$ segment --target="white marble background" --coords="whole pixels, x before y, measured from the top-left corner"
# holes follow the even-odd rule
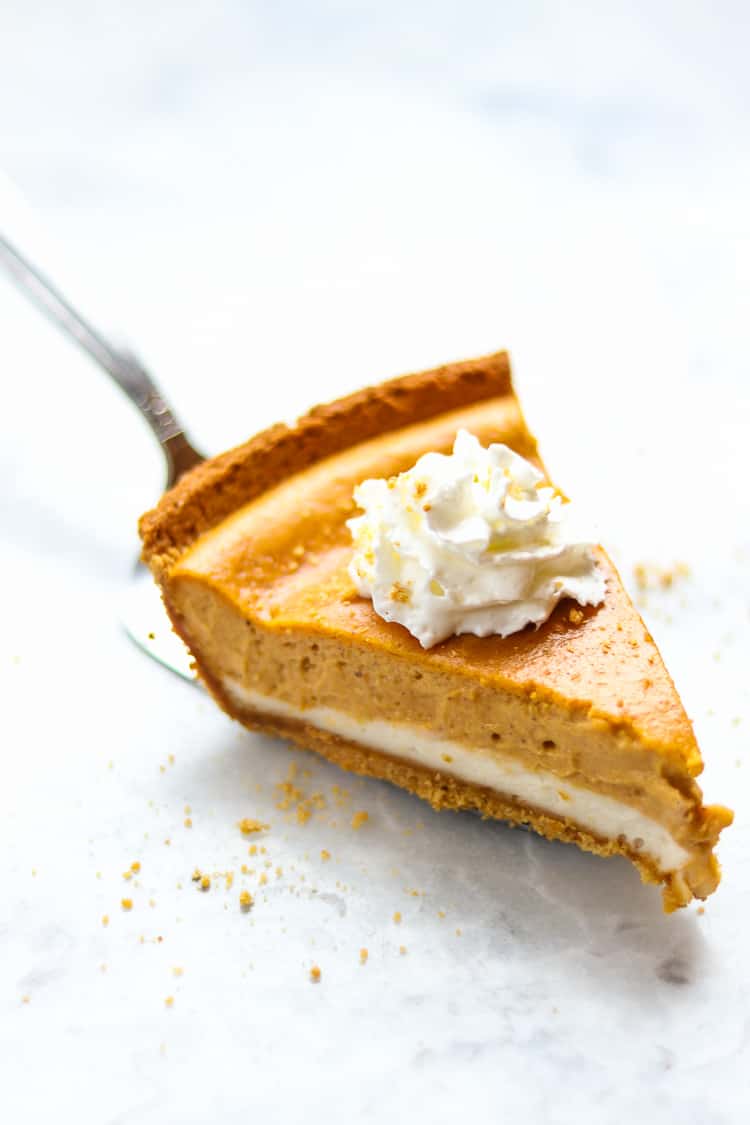
[[[381,784],[349,781],[333,769],[234,727],[197,691],[145,659],[121,634],[116,607],[135,549],[134,520],[160,491],[160,458],[132,408],[4,282],[0,282],[0,547],[5,588],[0,636],[1,713],[0,1096],[3,1121],[112,1125],[225,1122],[511,1121],[733,1125],[749,1119],[750,1001],[746,929],[750,914],[750,784],[748,780],[748,497],[750,290],[748,6],[744,4],[239,3],[7,3],[0,9],[0,162],[39,212],[49,262],[93,316],[140,348],[206,450],[219,450],[267,423],[367,381],[506,345],[513,349],[519,387],[556,477],[595,514],[630,586],[636,561],[690,564],[691,577],[640,599],[694,719],[707,761],[705,790],[738,810],[721,848],[725,880],[704,911],[662,917],[659,899],[622,861],[603,861],[468,817],[442,816]],[[287,823],[273,792],[293,756],[330,803],[306,825]],[[260,888],[236,821],[247,815],[268,820],[269,885]],[[195,866],[237,874],[202,896],[189,880]],[[249,917],[236,907],[241,885],[257,894]],[[347,827],[353,808],[371,814],[359,834]],[[336,783],[352,792],[345,810],[332,799]],[[126,885],[121,873],[136,858],[142,873]]]

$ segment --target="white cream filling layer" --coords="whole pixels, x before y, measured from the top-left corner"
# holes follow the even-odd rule
[[[650,857],[664,874],[684,866],[689,855],[661,824],[611,797],[594,793],[566,782],[547,771],[533,771],[506,757],[480,749],[473,750],[405,724],[374,720],[360,720],[336,709],[320,706],[304,709],[248,689],[226,677],[222,686],[237,704],[272,715],[308,723],[343,738],[473,784],[514,797],[522,802],[570,821],[602,838],[624,837],[632,849]]]

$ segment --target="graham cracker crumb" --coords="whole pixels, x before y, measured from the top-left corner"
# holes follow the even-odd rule
[[[131,870],[127,870],[122,874],[123,879],[127,881],[131,879],[133,874]]]
[[[267,876],[265,872],[261,873],[261,874],[259,878],[259,884],[262,885],[267,885],[268,880]]]
[[[410,602],[411,594],[407,587],[400,583],[396,582],[392,587],[389,595],[390,599],[397,602],[406,604]]]
[[[400,924],[402,920],[401,912],[397,911],[393,913],[393,923]]]
[[[193,823],[191,818],[187,816],[184,820],[184,826],[189,829],[192,828]]]
[[[174,997],[170,995],[165,998],[165,1006],[168,1008],[172,1008],[174,1004]]]
[[[322,849],[320,853],[321,859],[324,862],[328,862],[331,858],[331,853],[326,849]]]
[[[369,814],[364,810],[360,810],[355,812],[351,820],[351,827],[355,830],[359,830],[369,819]]]
[[[228,890],[232,888],[234,880],[234,874],[231,870],[225,873],[225,879],[226,889]]]
[[[199,868],[196,867],[191,877],[193,882],[199,882],[202,876],[202,873]]]
[[[369,955],[368,949],[364,947],[360,949],[359,956],[360,962],[363,966],[367,962]]]
[[[313,983],[319,983],[321,979],[321,969],[317,965],[313,965],[310,970],[310,978]]]
[[[572,607],[569,611],[568,616],[569,621],[573,624],[578,625],[584,620],[584,614],[582,610],[576,607]]]
[[[123,898],[121,901],[121,906],[124,911],[130,911],[133,906],[133,901],[129,898]]]
[[[101,924],[105,927],[109,925],[109,916],[108,914],[104,914],[101,920]]]
[[[209,890],[211,886],[211,879],[209,875],[205,874],[201,876],[199,884],[201,891],[205,892]]]
[[[239,902],[241,910],[245,912],[249,911],[249,910],[253,904],[253,898],[249,891],[243,890],[239,896]]]
[[[130,870],[135,874],[139,873],[141,869],[141,863],[138,861],[132,861]]]
[[[269,825],[255,818],[243,818],[238,823],[238,827],[243,835],[249,835],[269,829]]]

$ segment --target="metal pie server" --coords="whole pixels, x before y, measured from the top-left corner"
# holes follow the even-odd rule
[[[24,294],[53,322],[92,357],[113,379],[136,406],[154,433],[164,454],[166,466],[166,488],[170,487],[188,470],[205,459],[189,441],[182,426],[149,373],[131,351],[116,347],[85,319],[19,247],[2,233],[0,228],[0,263]],[[163,665],[187,679],[197,683],[188,650],[172,630],[157,588],[147,568],[138,557],[121,606],[121,621],[130,638],[143,650]]]

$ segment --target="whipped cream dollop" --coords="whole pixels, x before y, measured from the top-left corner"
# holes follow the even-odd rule
[[[354,499],[364,514],[347,521],[355,544],[349,572],[359,594],[372,599],[375,611],[385,620],[399,622],[427,648],[454,634],[509,636],[531,623],[537,626],[546,620],[560,599],[569,596],[581,605],[598,605],[604,600],[606,581],[596,561],[593,543],[576,532],[571,507],[548,485],[536,467],[501,443],[484,448],[470,432],[460,430],[451,454],[426,453],[411,469],[391,479],[367,479],[354,490]]]

